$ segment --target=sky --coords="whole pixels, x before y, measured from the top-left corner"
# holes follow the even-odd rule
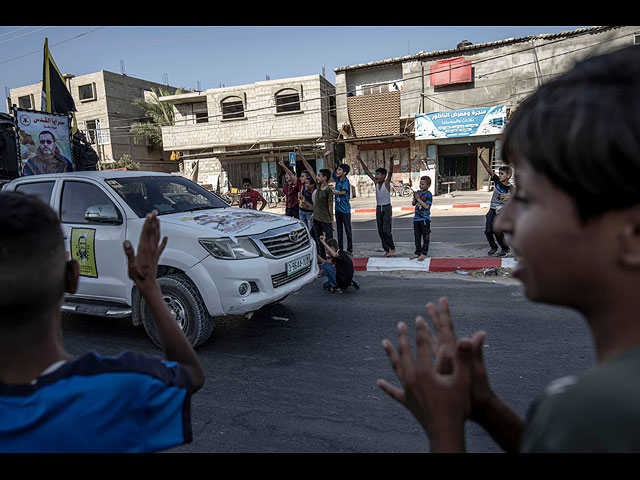
[[[324,68],[326,79],[335,84],[335,68],[412,55],[422,51],[429,52],[454,48],[464,39],[475,44],[541,34],[575,30],[586,26],[260,26],[150,26],[111,26],[0,26],[0,86],[4,88],[0,111],[7,113],[5,99],[9,89],[37,83],[42,80],[43,48],[46,37],[54,61],[63,74],[82,75],[105,70],[160,83],[167,81],[170,86],[204,90],[211,88],[249,84],[262,80],[321,74]]]

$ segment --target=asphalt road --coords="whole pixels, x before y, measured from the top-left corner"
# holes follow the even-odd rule
[[[417,315],[425,314],[424,304],[445,294],[450,298],[457,334],[468,336],[480,328],[489,332],[483,351],[494,391],[523,416],[533,398],[553,379],[585,370],[594,360],[592,344],[583,321],[574,311],[530,303],[512,280],[471,279],[453,274],[359,272],[357,277],[362,289],[338,295],[322,291],[320,279],[289,297],[282,304],[258,311],[250,320],[243,317],[218,319],[212,338],[197,350],[208,376],[206,384],[192,399],[193,443],[169,450],[173,452],[366,453],[395,452],[428,452],[428,439],[410,413],[375,386],[377,378],[396,379],[380,343],[384,337],[396,342],[396,324],[400,319],[408,322],[413,339],[412,323]],[[160,355],[160,351],[149,341],[142,327],[133,327],[126,321],[67,314],[62,315],[66,350],[75,355],[90,349],[113,355],[128,349]],[[467,447],[469,452],[500,452],[499,448],[478,425],[467,423]]]
[[[433,215],[431,222],[431,242],[458,243],[487,243],[484,233],[485,221],[485,215],[443,216]],[[375,215],[367,214],[353,214],[352,219],[353,243],[379,243],[380,239],[378,233]],[[394,212],[392,220],[392,228],[394,242],[414,242],[413,225],[413,213]]]

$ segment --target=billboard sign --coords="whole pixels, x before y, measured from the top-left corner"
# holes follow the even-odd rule
[[[58,114],[39,111],[15,109],[14,116],[16,120],[16,128],[18,140],[18,154],[20,170],[22,175],[30,175],[46,173],[56,173],[73,171],[71,130],[70,119],[69,115]]]
[[[506,123],[506,110],[505,106],[486,107],[424,114],[416,114],[415,119],[415,140],[422,140],[480,135],[501,134]]]

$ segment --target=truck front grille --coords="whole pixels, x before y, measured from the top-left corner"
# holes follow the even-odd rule
[[[260,238],[261,241],[271,255],[275,257],[284,257],[292,254],[309,246],[310,242],[309,235],[305,226],[269,237]]]
[[[286,271],[281,273],[277,274],[271,276],[272,280],[272,284],[275,289],[292,281],[293,281],[309,272],[312,268],[313,262],[311,264],[303,269],[298,271],[288,277]]]

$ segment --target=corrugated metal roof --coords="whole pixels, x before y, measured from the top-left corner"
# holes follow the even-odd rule
[[[528,41],[534,39],[550,39],[567,36],[581,34],[587,32],[603,31],[615,27],[607,26],[593,26],[591,27],[578,29],[573,31],[565,31],[558,33],[542,34],[516,38],[510,38],[497,41],[469,45],[457,48],[427,52],[421,51],[416,54],[359,64],[349,66],[337,67],[334,72],[359,69],[396,63],[411,60],[421,59],[443,55],[458,52],[507,44]]]

